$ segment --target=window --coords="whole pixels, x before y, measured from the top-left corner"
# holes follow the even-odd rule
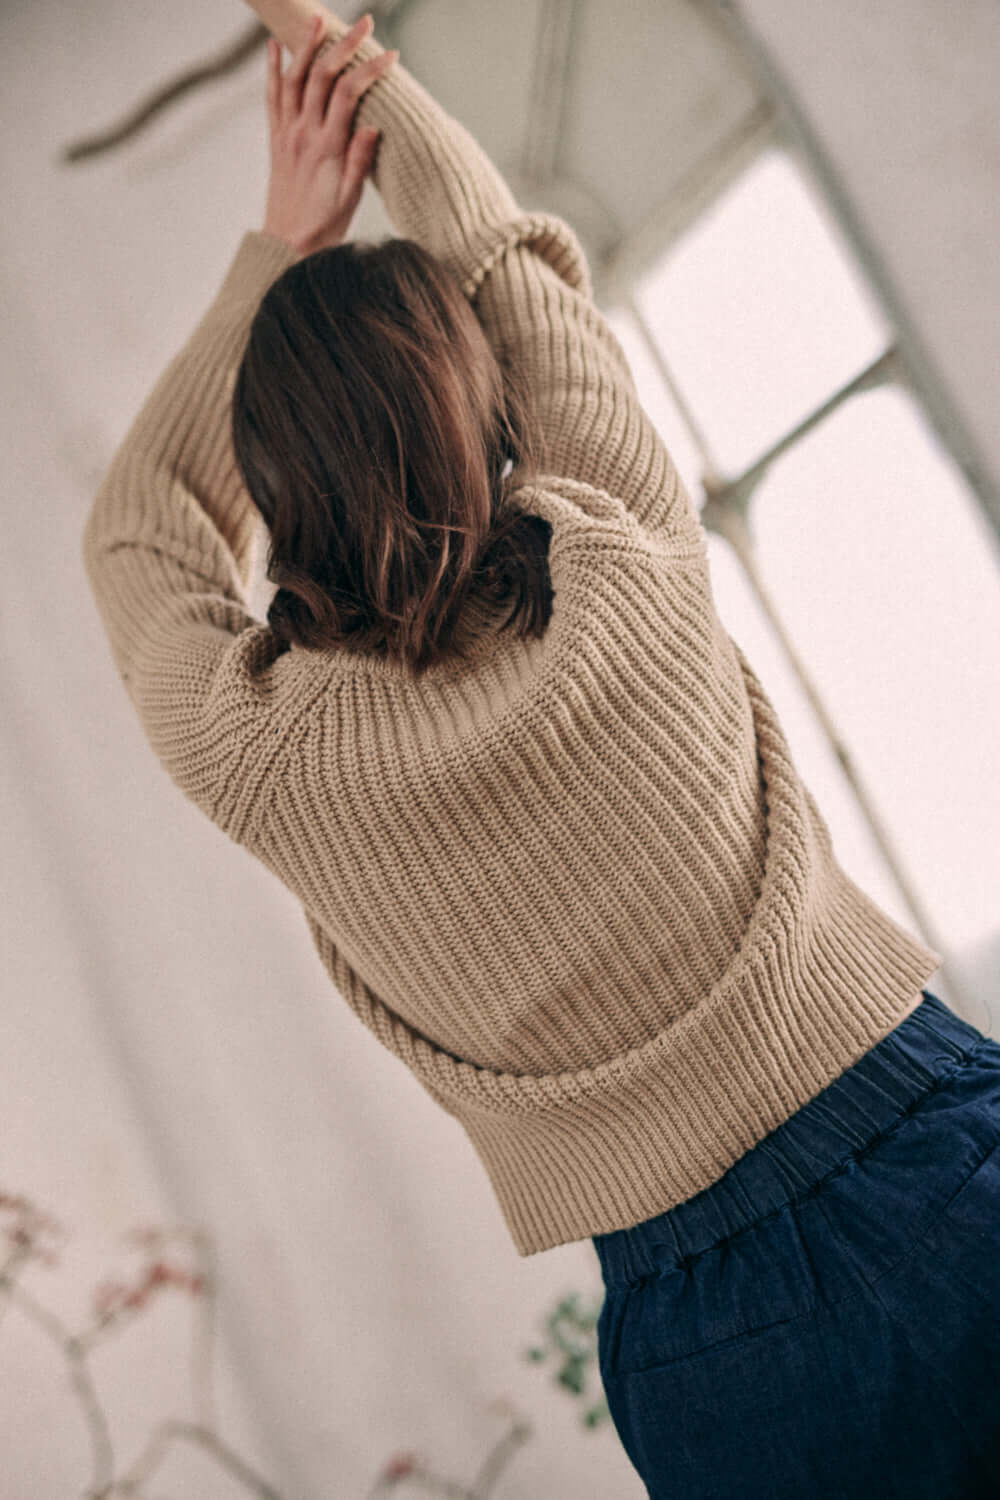
[[[642,398],[696,500],[707,465],[734,481],[776,445],[792,437],[752,490],[747,510],[758,576],[781,623],[776,627],[731,544],[708,530],[713,589],[720,615],[759,673],[782,719],[797,763],[831,828],[839,862],[892,916],[946,955],[940,993],[978,1025],[990,1030],[989,979],[1000,967],[995,894],[1000,887],[1000,800],[995,789],[1000,611],[985,523],[964,478],[904,385],[893,382],[830,401],[893,344],[893,330],[832,218],[789,150],[766,151],[667,252],[608,316],[631,361]],[[825,708],[861,783],[860,795],[847,778],[820,715]],[[781,643],[784,630],[821,700],[817,711]],[[827,402],[831,410],[796,433]],[[866,796],[887,848],[874,833]]]

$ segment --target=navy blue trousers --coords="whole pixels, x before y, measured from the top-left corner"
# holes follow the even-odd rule
[[[710,1188],[638,1226],[593,1237],[606,1292],[597,1329],[600,1370],[614,1426],[652,1500],[984,1500],[1000,1496],[1000,1044],[963,1020],[926,989],[919,1007],[853,1066],[739,1160]]]

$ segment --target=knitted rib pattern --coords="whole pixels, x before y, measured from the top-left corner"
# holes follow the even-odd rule
[[[941,957],[892,920],[838,865],[826,824],[799,774],[768,695],[714,609],[704,531],[667,451],[642,409],[623,352],[594,303],[588,269],[573,230],[557,217],[522,211],[479,146],[399,64],[362,98],[357,122],[383,131],[374,178],[395,228],[444,259],[472,301],[494,348],[529,372],[543,422],[545,473],[515,492],[515,504],[549,521],[553,611],[543,639],[523,640],[485,625],[468,661],[439,663],[417,680],[378,654],[287,650],[247,611],[246,590],[260,525],[236,470],[227,428],[232,381],[261,295],[297,256],[270,235],[247,231],[212,306],[163,375],[116,453],[86,523],[83,557],[116,665],[154,750],[179,788],[298,897],[320,960],[353,1012],[462,1126],[482,1161],[520,1255],[641,1222],[698,1192],[910,1014]],[[382,49],[369,37],[357,59]]]

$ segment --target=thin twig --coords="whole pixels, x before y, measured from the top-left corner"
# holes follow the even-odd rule
[[[214,57],[182,71],[172,80],[156,89],[117,124],[96,135],[73,142],[62,149],[59,160],[67,165],[106,151],[137,134],[156,116],[176,99],[205,82],[224,76],[238,68],[265,43],[270,33],[262,23],[254,21],[236,40],[225,47]]]
[[[7,1295],[11,1302],[61,1349],[69,1365],[70,1380],[81,1406],[92,1444],[94,1476],[90,1494],[104,1494],[113,1478],[115,1464],[108,1423],[86,1364],[86,1352],[60,1319],[41,1304],[20,1284],[8,1282]]]
[[[238,1454],[213,1432],[204,1429],[197,1424],[171,1419],[159,1423],[148,1440],[146,1448],[124,1477],[114,1483],[107,1492],[108,1496],[135,1493],[135,1486],[144,1482],[163,1458],[170,1445],[177,1440],[193,1443],[213,1454],[219,1464],[261,1500],[281,1500],[279,1493],[265,1480]]]

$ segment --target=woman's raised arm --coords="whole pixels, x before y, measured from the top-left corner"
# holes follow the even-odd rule
[[[545,471],[586,482],[619,497],[642,524],[693,538],[701,533],[696,513],[667,450],[642,407],[623,349],[594,301],[590,272],[572,227],[553,214],[522,209],[498,169],[468,131],[409,74],[402,58],[366,89],[355,110],[355,128],[376,127],[381,133],[371,175],[397,233],[427,248],[451,269],[474,306],[497,357],[517,363],[528,379],[540,424]],[[305,44],[315,15],[322,15],[331,41],[339,41],[351,27],[314,0],[248,0],[275,38],[295,52]],[[366,63],[386,50],[369,34],[354,52],[347,69]]]
[[[375,127],[382,133],[371,176],[397,233],[414,240],[446,263],[464,284],[473,277],[482,258],[496,238],[497,229],[518,216],[520,209],[501,173],[464,127],[446,112],[406,70],[401,59],[362,96],[355,114],[355,128]],[[337,42],[351,29],[347,23],[313,0],[250,0],[253,9],[281,44],[296,52],[307,41],[314,16],[321,15],[329,40]],[[386,51],[372,33],[362,41],[347,64],[347,72]]]

